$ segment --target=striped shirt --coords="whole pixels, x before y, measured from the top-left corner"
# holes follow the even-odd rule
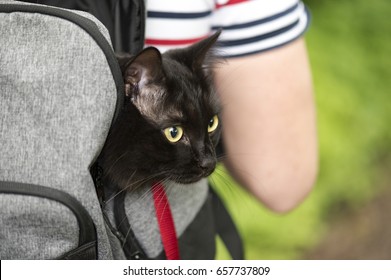
[[[221,54],[225,57],[237,57],[265,51],[288,43],[300,37],[306,30],[309,24],[309,14],[303,3],[298,0],[147,0],[146,46],[154,46],[163,52],[171,48],[183,47],[196,42],[206,37],[212,32],[221,28],[223,32],[219,39]]]

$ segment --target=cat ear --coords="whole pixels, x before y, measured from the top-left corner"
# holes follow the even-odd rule
[[[188,49],[192,55],[193,59],[192,64],[193,69],[202,67],[202,66],[206,64],[207,65],[211,64],[213,58],[214,60],[214,55],[213,48],[215,45],[217,40],[221,33],[221,29],[220,29],[212,35],[194,44],[188,48]]]
[[[116,52],[115,55],[120,67],[122,73],[124,73],[125,70],[128,65],[134,57],[128,53],[122,52]]]
[[[152,47],[148,47],[141,52],[136,56],[126,62],[125,63],[126,57],[123,61],[120,57],[118,60],[120,64],[124,79],[125,85],[125,95],[130,96],[132,92],[132,88],[136,86],[139,88],[152,81],[159,78],[162,73],[162,59],[161,54],[156,48]]]

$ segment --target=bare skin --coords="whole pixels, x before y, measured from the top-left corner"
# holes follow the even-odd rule
[[[228,59],[226,63],[216,69],[216,84],[224,109],[222,116],[224,126],[223,133],[226,152],[225,164],[230,172],[238,182],[246,188],[259,200],[272,210],[283,213],[289,211],[298,205],[308,194],[312,188],[316,177],[318,168],[317,147],[316,119],[311,76],[304,39],[299,39],[289,44],[270,51],[241,58]]]

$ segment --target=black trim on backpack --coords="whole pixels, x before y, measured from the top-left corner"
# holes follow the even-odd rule
[[[178,242],[179,242],[180,255],[183,259],[204,260],[202,259],[212,260],[216,257],[216,226],[215,217],[213,211],[212,198],[209,192],[206,200],[193,220],[188,226],[179,238]]]
[[[120,238],[121,244],[127,259],[135,260],[139,260],[148,259],[147,255],[146,255],[133,232],[126,214],[125,207],[125,203],[126,191],[120,191],[115,195],[114,202],[114,213],[115,221],[121,234],[122,234],[122,238]]]
[[[215,191],[210,186],[210,190],[212,197],[213,212],[214,214],[216,226],[216,230],[218,234],[224,243],[231,256],[235,260],[240,260],[244,259],[244,251],[242,241],[235,225],[223,202]]]
[[[62,255],[59,259],[97,259],[97,235],[95,226],[93,221],[86,209],[82,206],[80,202],[68,193],[55,189],[38,185],[13,182],[0,181],[0,194],[8,194],[28,196],[44,198],[58,202],[65,206],[72,211],[75,216],[78,223],[79,231],[79,236],[78,247]]]
[[[244,253],[242,241],[235,225],[224,204],[214,190],[209,185],[209,193],[207,198],[194,219],[178,239],[180,254],[183,259],[203,260],[204,259],[214,259],[216,253],[215,240],[216,234],[220,236],[233,260],[240,260],[244,259]],[[116,194],[115,198],[114,211],[115,220],[121,234],[120,240],[127,259],[150,259],[143,250],[136,238],[125,212],[124,201],[127,192],[122,191]],[[167,259],[163,250],[155,259]]]
[[[209,194],[204,204],[194,219],[189,225],[183,234],[179,238],[180,255],[185,259],[215,259],[216,247],[215,240],[217,234],[220,237],[233,260],[240,260],[244,259],[244,254],[243,245],[240,236],[234,223],[223,202],[213,188],[209,186]]]

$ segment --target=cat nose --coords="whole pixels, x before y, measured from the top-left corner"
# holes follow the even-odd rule
[[[214,168],[215,170],[216,163],[216,159],[212,157],[207,157],[200,160],[199,160],[198,164],[201,169],[206,173],[210,173],[208,175],[213,172]]]

